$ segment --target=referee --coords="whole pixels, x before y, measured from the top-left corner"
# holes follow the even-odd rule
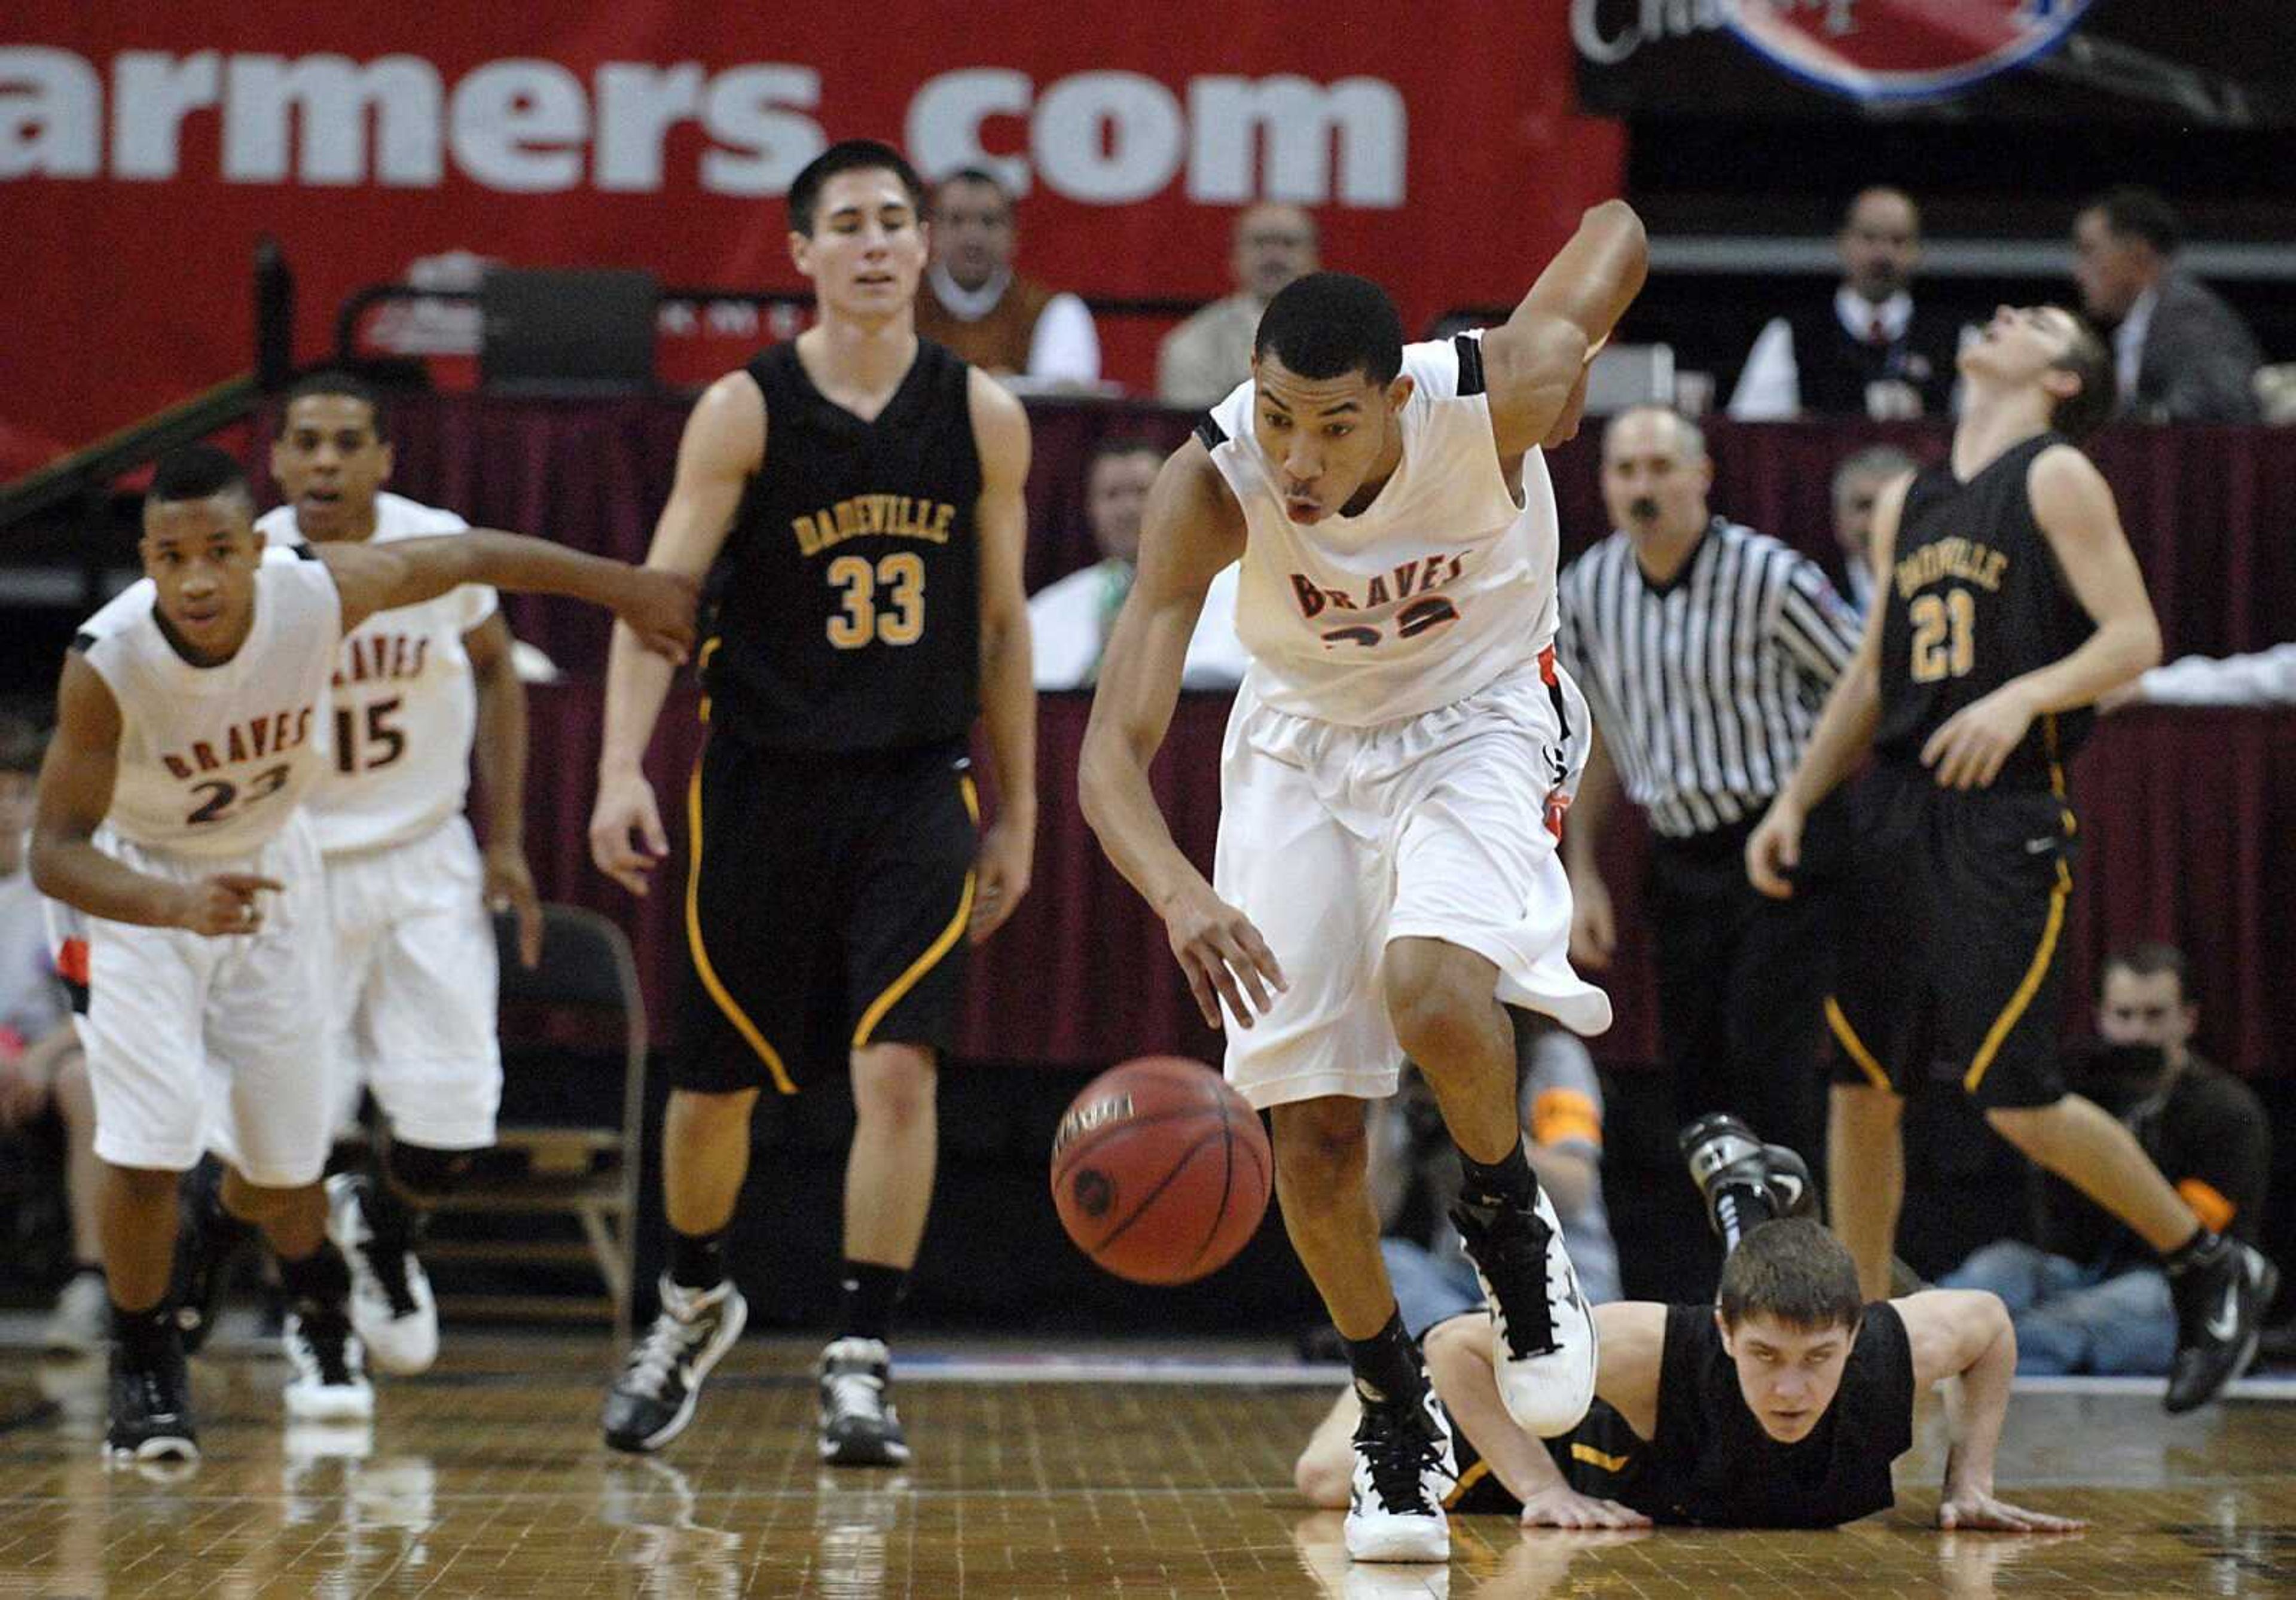
[[[1654,837],[1647,909],[1655,928],[1661,1051],[1674,1080],[1678,1123],[1719,1109],[1741,1113],[1767,1136],[1800,1151],[1823,1148],[1818,1054],[1833,940],[1825,893],[1774,901],[1751,890],[1742,864],[1744,841],[1795,767],[1826,696],[1856,647],[1858,623],[1815,563],[1776,540],[1710,513],[1712,469],[1700,429],[1668,408],[1641,406],[1618,414],[1603,434],[1601,483],[1615,531],[1574,562],[1560,578],[1561,653],[1594,712],[1596,740],[1565,835],[1564,855],[1576,903],[1571,954],[1584,967],[1606,967],[1615,948],[1616,916],[1595,857],[1601,830],[1620,789],[1647,813]]]

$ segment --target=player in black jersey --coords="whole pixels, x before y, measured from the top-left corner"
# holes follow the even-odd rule
[[[761,1087],[793,1095],[809,1072],[849,1061],[857,1120],[844,1184],[844,1309],[818,1369],[822,1458],[832,1465],[899,1465],[910,1451],[887,1394],[889,1323],[923,1231],[936,1164],[936,1054],[952,1042],[962,955],[1006,919],[1029,884],[1035,818],[1034,703],[1022,566],[1029,429],[1019,404],[992,381],[914,332],[914,302],[926,254],[920,180],[897,152],[871,141],[835,144],[800,173],[789,191],[791,258],[817,291],[818,324],[712,384],[691,416],[647,565],[697,575],[720,564],[700,655],[710,735],[687,794],[690,858],[683,912],[690,959],[663,1139],[669,1254],[660,1315],[607,1396],[603,1431],[613,1448],[643,1452],[667,1445],[690,1421],[701,1381],[742,1332],[747,1308],[725,1270],[722,1245],[747,1169],[751,1112]],[[618,632],[612,652],[591,853],[600,868],[640,895],[668,845],[642,759],[669,681]],[[996,769],[997,822],[981,837],[966,751],[978,714]]]
[[[1729,1527],[1831,1527],[1893,1505],[1891,1463],[1913,1444],[1916,1399],[1936,1383],[1958,1379],[1960,1393],[1936,1519],[1946,1529],[2060,1532],[2081,1524],[1996,1498],[1992,1471],[2016,1362],[2014,1330],[1999,1298],[1980,1291],[1931,1291],[1864,1303],[1849,1253],[1811,1217],[1788,1216],[1787,1184],[1807,1185],[1807,1168],[1797,1154],[1747,1139],[1737,1161],[1699,1171],[1710,1217],[1731,1248],[1713,1303],[1612,1302],[1594,1309],[1600,1333],[1595,1407],[1570,1433],[1542,1441],[1514,1424],[1499,1399],[1490,1344],[1467,1316],[1439,1322],[1423,1335],[1429,1372],[1453,1424],[1459,1473],[1447,1510],[1518,1515],[1526,1525],[1573,1529],[1630,1528],[1661,1522]],[[1317,1506],[1346,1505],[1356,1406],[1346,1391],[1294,1466],[1299,1489]]]
[[[1959,360],[1967,394],[1948,462],[1889,486],[1875,509],[1872,550],[1879,593],[1853,665],[1837,684],[1800,764],[1745,847],[1751,879],[1767,894],[1787,895],[1807,813],[1873,750],[1876,767],[1854,797],[1853,945],[1826,1012],[1840,1046],[1829,1135],[1833,1215],[1869,1294],[1883,1291],[1902,1194],[1901,1095],[1939,1063],[2005,1139],[2095,1200],[2160,1252],[2175,1290],[2180,1333],[2166,1398],[2172,1412],[2202,1405],[2251,1359],[2278,1275],[2259,1253],[2204,1227],[2118,1120],[2065,1088],[2057,1061],[2059,940],[2070,891],[2073,819],[2062,767],[2086,732],[2095,701],[2160,660],[2160,632],[2108,485],[2073,443],[2109,415],[2114,390],[2110,352],[2069,311],[2002,308]]]

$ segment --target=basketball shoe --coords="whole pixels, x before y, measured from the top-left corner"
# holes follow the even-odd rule
[[[1538,1437],[1556,1437],[1582,1420],[1594,1399],[1597,1339],[1590,1308],[1580,1289],[1551,1202],[1541,1188],[1529,1207],[1459,1202],[1449,1213],[1483,1290],[1493,1328],[1496,1377],[1505,1408],[1519,1425]]]
[[[2220,1235],[2168,1272],[2179,1327],[2164,1404],[2169,1413],[2189,1412],[2212,1399],[2254,1359],[2263,1320],[2278,1288],[2279,1272],[2259,1251],[2233,1238]]]
[[[1449,1423],[1431,1385],[1423,1383],[1416,1398],[1365,1404],[1353,1440],[1354,1465],[1344,1534],[1348,1553],[1354,1561],[1370,1563],[1441,1563],[1448,1560],[1450,1541],[1444,1500],[1456,1482],[1457,1473]]]
[[[369,1179],[362,1175],[340,1172],[325,1181],[328,1207],[327,1233],[349,1265],[352,1283],[349,1304],[351,1320],[375,1366],[387,1374],[411,1374],[426,1371],[436,1359],[439,1344],[438,1314],[428,1277],[411,1250],[390,1247],[380,1242],[366,1213]]]
[[[140,1361],[115,1342],[110,1358],[110,1409],[105,1442],[106,1459],[140,1463],[196,1463],[200,1455],[190,1403],[187,1368],[179,1336],[168,1338],[164,1352]]]
[[[819,1452],[823,1462],[838,1466],[904,1465],[912,1456],[902,1426],[889,1398],[890,1353],[882,1341],[846,1336],[825,1347],[817,1364],[819,1407]]]
[[[1742,1235],[1765,1220],[1812,1214],[1816,1207],[1816,1191],[1806,1161],[1788,1147],[1763,1144],[1743,1120],[1726,1113],[1713,1113],[1697,1119],[1681,1129],[1677,1142],[1706,1204],[1710,1223],[1726,1248],[1734,1248]]]
[[[373,1416],[373,1389],[365,1372],[364,1350],[343,1305],[301,1301],[288,1313],[281,1338],[293,1374],[283,1394],[288,1416],[306,1422],[361,1421]]]
[[[660,1309],[647,1333],[633,1348],[606,1399],[601,1420],[604,1440],[611,1448],[638,1454],[659,1449],[681,1434],[692,1419],[701,1382],[738,1339],[747,1321],[746,1301],[730,1278],[706,1291],[677,1285],[665,1273],[659,1284]]]

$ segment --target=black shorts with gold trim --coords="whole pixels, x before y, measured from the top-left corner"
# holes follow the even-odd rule
[[[687,792],[689,862],[682,913],[689,959],[681,994],[673,1086],[709,1093],[767,1087],[791,1095],[811,1077],[841,1069],[854,1049],[878,1042],[946,1047],[953,1044],[978,841],[978,802],[964,748],[834,754],[765,751],[719,728],[709,736]]]
[[[1985,1107],[2031,1107],[2052,1104],[2065,1093],[2056,1043],[2076,823],[2059,781],[2051,788],[1958,792],[1939,789],[1927,769],[1892,763],[1876,767],[1852,796],[1853,850],[1847,943],[1825,1015],[1835,1039],[1835,1082],[1872,1083],[1906,1095],[1927,1077],[1951,1081]]]
[[[1541,1441],[1570,1485],[1578,1493],[1633,1505],[1632,1496],[1644,1477],[1652,1446],[1638,1437],[1613,1407],[1598,1398],[1579,1424],[1566,1434]],[[1459,1479],[1445,1500],[1446,1510],[1462,1514],[1521,1514],[1521,1502],[1504,1484],[1454,1422],[1454,1447]]]

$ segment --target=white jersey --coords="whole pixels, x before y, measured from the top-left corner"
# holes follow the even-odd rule
[[[343,640],[333,681],[335,766],[312,799],[310,807],[324,851],[329,855],[397,845],[426,836],[465,808],[476,718],[476,694],[463,636],[497,609],[496,592],[486,585],[465,585],[430,601],[373,614]],[[456,514],[385,492],[378,496],[373,544],[465,531],[469,525]],[[281,506],[261,517],[256,527],[276,542],[301,543],[291,506]]]
[[[111,690],[122,718],[115,787],[105,828],[134,844],[166,854],[212,858],[250,856],[275,837],[332,757],[327,690],[340,633],[340,601],[325,564],[311,561],[264,561],[255,573],[255,605],[250,634],[232,660],[209,668],[192,665],[167,641],[156,617],[157,588],[148,578],[131,585],[85,623],[74,644]]]
[[[1199,434],[1243,510],[1248,533],[1236,611],[1238,633],[1253,659],[1249,679],[1262,703],[1286,713],[1354,726],[1380,724],[1457,702],[1539,655],[1555,634],[1558,521],[1545,462],[1533,447],[1511,482],[1497,455],[1481,373],[1480,334],[1405,347],[1403,370],[1415,386],[1401,414],[1402,461],[1364,512],[1302,527],[1286,515],[1278,467],[1265,457],[1253,435],[1254,386],[1249,379],[1213,409]]]

